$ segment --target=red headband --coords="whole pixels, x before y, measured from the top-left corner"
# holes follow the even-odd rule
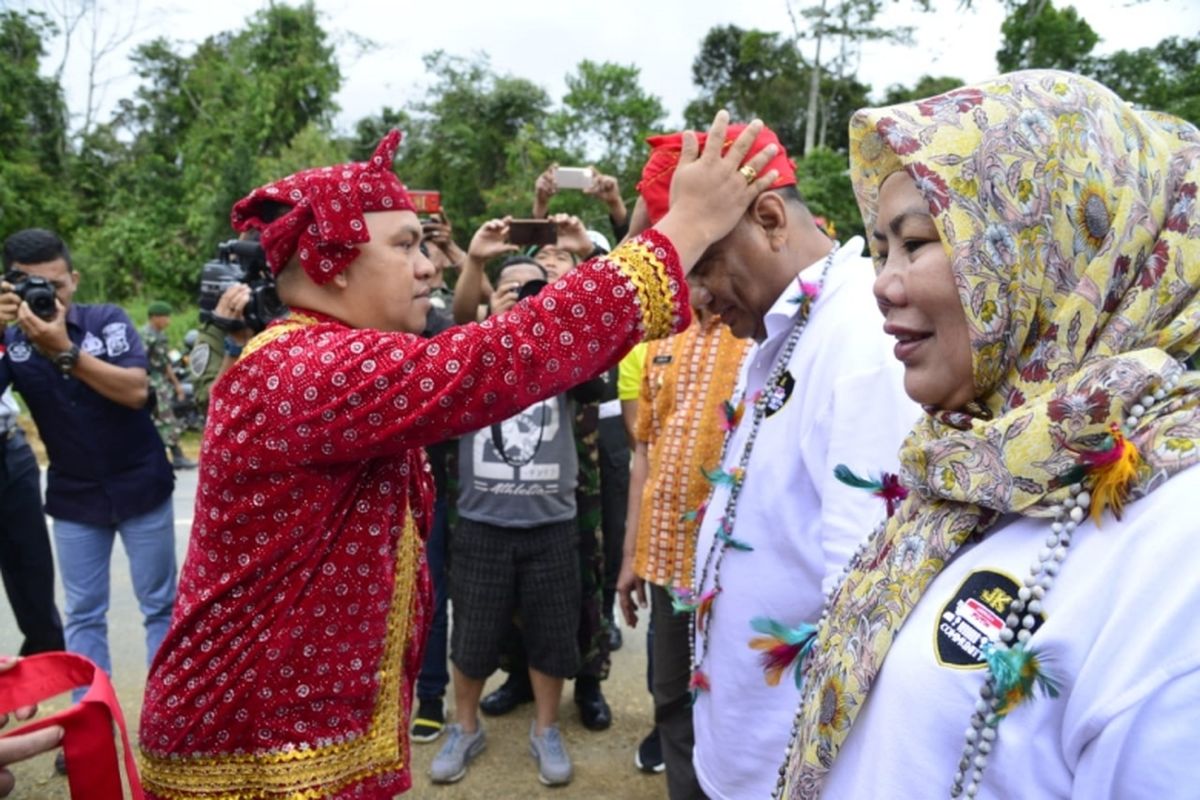
[[[359,253],[357,245],[369,241],[364,212],[416,210],[406,190],[392,170],[392,162],[402,134],[393,128],[380,142],[370,160],[305,170],[257,189],[234,205],[231,215],[232,226],[240,232],[253,228],[261,231],[261,243],[272,272],[277,275],[294,255],[298,255],[301,266],[315,283],[323,285],[348,266]],[[288,212],[274,221],[268,221],[262,216],[272,202],[293,206]]]
[[[670,184],[681,155],[683,133],[678,133],[648,137],[647,142],[652,148],[637,188],[644,200],[651,225],[656,223],[668,212]],[[777,153],[760,172],[777,169],[780,175],[770,188],[774,189],[796,184],[795,168],[775,133],[764,126],[745,157],[746,161],[770,144],[776,144],[779,148]],[[740,123],[728,126],[723,153],[747,126]],[[699,145],[702,149],[708,134],[697,132]]]

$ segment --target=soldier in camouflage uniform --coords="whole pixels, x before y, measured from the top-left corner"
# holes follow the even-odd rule
[[[170,322],[171,308],[166,302],[157,301],[150,304],[148,310],[148,321],[141,332],[149,363],[148,373],[150,388],[154,395],[154,423],[164,444],[171,452],[174,469],[187,469],[196,467],[196,463],[185,456],[179,444],[183,428],[172,411],[172,399],[176,397],[183,398],[183,389],[172,369],[168,355],[169,343],[165,332]]]

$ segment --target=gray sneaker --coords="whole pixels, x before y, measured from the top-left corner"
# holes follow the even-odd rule
[[[546,786],[563,785],[569,783],[573,775],[573,765],[567,753],[559,730],[557,726],[548,726],[540,737],[535,735],[536,721],[530,730],[530,751],[538,765],[540,781]]]
[[[446,727],[447,740],[432,761],[430,768],[430,778],[435,783],[453,783],[463,778],[467,771],[468,763],[482,752],[486,746],[486,737],[482,726],[477,725],[477,730],[473,733],[465,733],[460,724],[454,723]]]

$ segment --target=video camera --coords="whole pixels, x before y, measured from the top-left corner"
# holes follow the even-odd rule
[[[247,326],[253,333],[261,332],[271,320],[284,314],[287,310],[278,297],[274,280],[266,261],[264,252],[259,242],[248,240],[229,240],[218,245],[218,257],[202,267],[198,300],[201,322],[211,323],[230,333]],[[226,318],[215,314],[215,308],[223,293],[231,286],[242,282],[250,287],[250,298],[245,307],[242,320]]]

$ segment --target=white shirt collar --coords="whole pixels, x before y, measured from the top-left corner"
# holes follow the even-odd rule
[[[789,282],[764,317],[764,325],[767,341],[790,329],[800,309],[799,299],[803,294],[801,283],[817,284],[820,280],[827,256],[823,255],[816,261],[802,269],[797,276]],[[857,257],[862,253],[864,245],[862,238],[856,236],[842,244],[834,256],[834,265],[850,257]],[[832,264],[826,285],[821,288],[823,292],[832,289],[834,270]]]

